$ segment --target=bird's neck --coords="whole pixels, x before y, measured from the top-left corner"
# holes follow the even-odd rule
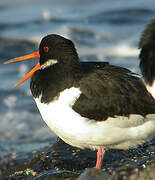
[[[147,46],[143,47],[140,52],[139,59],[140,57],[140,68],[144,79],[146,84],[148,84],[149,86],[153,86],[152,85],[155,80],[155,58],[154,60],[155,56],[155,50],[150,48],[151,47],[153,46],[151,45],[152,46]]]
[[[50,102],[59,96],[59,93],[66,89],[68,89],[74,86],[75,86],[76,82],[81,78],[81,69],[80,64],[75,64],[70,66],[64,67],[58,64],[57,65],[36,71],[32,78],[31,77],[30,87],[32,94],[34,97],[35,98],[40,98],[40,101],[44,103],[48,103]]]

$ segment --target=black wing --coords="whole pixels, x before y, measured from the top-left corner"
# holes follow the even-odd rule
[[[94,69],[93,73],[88,73],[84,75],[87,77],[82,78],[79,82],[79,86],[82,93],[72,108],[83,116],[91,119],[100,120],[106,120],[109,116],[113,117],[116,115],[124,116],[128,116],[131,114],[139,114],[144,116],[148,114],[155,114],[155,102],[151,96],[147,91],[141,79],[132,74],[129,70],[121,67],[113,66],[108,65],[102,68]]]

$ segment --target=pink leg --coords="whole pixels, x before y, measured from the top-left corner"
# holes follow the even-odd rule
[[[106,152],[104,148],[99,148],[97,152],[97,158],[96,165],[96,169],[101,169],[102,163],[105,153]]]

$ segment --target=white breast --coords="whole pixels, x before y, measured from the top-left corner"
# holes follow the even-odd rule
[[[136,147],[137,145],[142,143],[146,140],[151,137],[154,132],[155,134],[155,115],[151,115],[150,118],[145,118],[139,115],[132,115],[128,118],[129,117],[118,116],[114,118],[109,118],[105,121],[100,121],[90,120],[80,115],[73,110],[72,107],[76,101],[79,97],[81,93],[80,89],[72,87],[61,92],[59,98],[48,104],[41,103],[39,98],[35,99],[38,109],[39,109],[43,119],[52,131],[67,143],[73,146],[84,148],[96,149],[99,147],[103,147],[119,149],[127,149],[132,147]]]
[[[149,93],[150,91],[150,93],[155,100],[155,80],[154,80],[152,85],[151,86],[147,84],[146,87],[148,91]]]

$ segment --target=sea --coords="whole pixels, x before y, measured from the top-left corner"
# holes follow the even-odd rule
[[[139,52],[138,45],[142,32],[151,19],[155,18],[155,1],[153,0],[105,0],[20,0],[0,0],[0,155],[5,155],[13,152],[30,151],[34,149],[38,149],[50,144],[54,143],[57,139],[56,135],[51,131],[43,121],[32,97],[29,86],[29,80],[15,89],[14,86],[38,61],[38,59],[4,65],[3,62],[9,59],[28,54],[33,52],[38,51],[38,46],[41,38],[48,34],[52,33],[61,35],[70,39],[75,43],[81,61],[108,61],[112,64],[128,68],[134,72],[140,73],[139,66]]]

